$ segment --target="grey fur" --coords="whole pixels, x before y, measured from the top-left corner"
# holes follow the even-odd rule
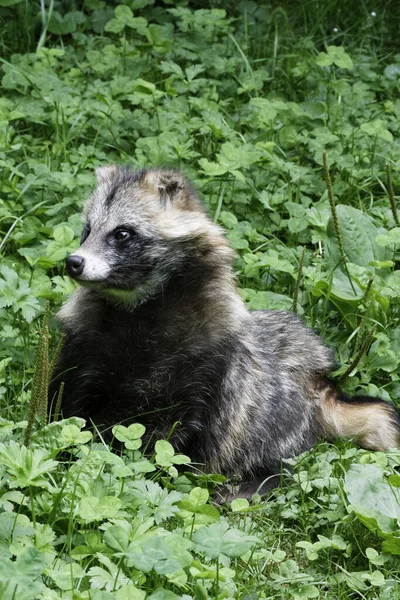
[[[85,257],[84,270],[75,278],[83,285],[58,313],[67,339],[50,392],[54,397],[61,381],[65,382],[63,415],[79,414],[101,426],[136,420],[143,423],[152,439],[167,435],[178,420],[172,439],[175,446],[209,470],[256,482],[245,488],[254,491],[257,482],[279,470],[280,460],[309,449],[322,434],[333,440],[338,434],[353,438],[366,446],[383,449],[399,443],[398,415],[392,406],[377,399],[359,398],[352,403],[333,388],[327,377],[333,365],[333,354],[294,314],[268,311],[248,312],[236,290],[232,269],[232,252],[220,228],[210,221],[189,182],[178,171],[152,170],[134,173],[111,166],[100,170],[96,190],[85,206],[84,218],[87,225],[82,246],[73,255]],[[114,236],[121,228],[128,231],[128,241],[118,242]]]

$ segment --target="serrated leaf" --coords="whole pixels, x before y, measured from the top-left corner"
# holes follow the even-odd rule
[[[226,521],[221,520],[220,522],[206,526],[200,527],[193,536],[193,541],[197,549],[210,558],[216,558],[221,554],[231,557],[240,557],[253,547],[259,540],[254,536],[248,536],[236,529],[230,527]]]
[[[44,590],[44,586],[42,582],[38,580],[45,567],[45,556],[35,548],[26,548],[17,558],[15,562],[10,559],[11,558],[0,556],[0,573],[1,591],[8,592],[2,596],[7,600],[11,600],[18,598],[18,600],[30,600]]]
[[[248,307],[252,310],[263,310],[267,309],[274,310],[290,310],[293,305],[293,299],[285,295],[267,291],[259,291],[248,288],[239,289],[239,292],[242,297],[247,303]]]
[[[91,522],[111,518],[117,514],[121,506],[121,501],[119,498],[112,496],[105,496],[101,498],[94,496],[89,496],[82,499],[79,504],[77,509],[77,513],[84,522]]]
[[[57,462],[48,458],[47,450],[39,449],[30,449],[12,440],[7,443],[0,443],[0,464],[5,466],[10,476],[9,486],[13,488],[18,487],[24,488],[30,486],[49,488],[48,478],[46,476],[58,466]]]

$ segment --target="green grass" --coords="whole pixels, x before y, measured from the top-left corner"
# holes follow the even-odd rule
[[[400,405],[399,365],[400,361],[400,230],[396,206],[399,181],[400,62],[397,39],[400,8],[397,2],[249,2],[160,2],[130,0],[125,4],[100,0],[32,2],[0,0],[1,97],[0,102],[0,232],[0,407],[0,600],[55,600],[59,598],[103,600],[269,598],[297,600],[302,598],[390,600],[400,598],[400,450],[376,454],[339,442],[335,446],[324,443],[290,463],[286,484],[265,501],[235,501],[226,511],[213,506],[209,499],[219,476],[177,472],[190,459],[174,453],[168,442],[159,442],[153,457],[142,455],[140,425],[113,430],[123,449],[114,453],[77,418],[44,426],[46,384],[59,337],[52,316],[48,334],[42,318],[49,309],[51,316],[75,287],[64,272],[64,257],[79,245],[81,207],[93,184],[95,167],[111,162],[179,167],[195,182],[215,220],[223,225],[238,256],[236,265],[240,291],[250,308],[294,309],[337,350],[338,378],[349,393],[373,394]]]

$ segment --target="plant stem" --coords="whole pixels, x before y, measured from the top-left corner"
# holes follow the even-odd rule
[[[54,352],[53,356],[50,362],[49,369],[49,373],[50,377],[56,365],[62,349],[66,338],[66,334],[62,334]]]
[[[371,294],[372,286],[374,279],[371,277],[368,282],[363,296],[361,300],[361,304],[366,308],[368,307],[369,299]],[[362,342],[365,327],[366,319],[366,311],[361,320],[358,332],[356,336],[355,343],[356,348],[361,340]]]
[[[32,486],[29,487],[29,492],[31,505],[32,517],[32,521],[34,529],[36,529],[36,516],[34,508],[34,500]]]
[[[330,207],[334,225],[335,232],[338,243],[339,250],[343,264],[345,270],[351,287],[355,296],[356,293],[350,273],[347,266],[346,257],[344,248],[343,239],[341,231],[337,214],[333,191],[332,183],[329,171],[327,159],[327,154],[325,150],[323,150],[323,162],[324,172]]]
[[[60,417],[61,413],[61,407],[64,389],[65,384],[63,380],[60,385],[60,386],[56,402],[54,414],[54,421],[58,421]]]
[[[344,379],[351,374],[354,369],[356,368],[364,354],[366,353],[369,347],[376,329],[376,325],[374,325],[366,337],[359,350],[349,367],[346,370],[340,377],[340,379]]]
[[[387,181],[388,189],[388,195],[390,200],[391,208],[394,220],[397,226],[400,226],[400,222],[397,211],[396,201],[394,193],[392,177],[391,172],[391,167],[389,163],[386,166]]]
[[[48,322],[49,306],[47,303],[41,326],[39,342],[36,357],[36,363],[31,388],[31,399],[29,404],[28,417],[28,422],[24,438],[24,444],[28,447],[33,429],[35,417],[39,415],[43,421],[47,413],[49,374],[49,362],[48,358],[49,340]]]
[[[294,290],[293,297],[293,305],[292,310],[296,315],[297,313],[298,295],[302,276],[302,272],[304,263],[304,259],[306,250],[306,246],[303,246],[302,253],[300,259],[298,273]]]
[[[345,264],[346,258],[344,249],[342,233],[341,232],[336,209],[333,192],[332,183],[328,167],[327,158],[327,154],[325,150],[323,150],[323,160],[324,172],[330,207],[332,216],[339,249],[342,259]]]

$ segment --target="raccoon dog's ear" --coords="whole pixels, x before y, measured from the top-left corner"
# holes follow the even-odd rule
[[[108,165],[106,166],[97,168],[95,172],[96,174],[96,178],[97,184],[103,184],[112,181],[112,180],[116,175],[118,171],[118,167],[115,165]]]
[[[171,207],[179,208],[183,210],[188,209],[188,204],[190,201],[190,193],[189,184],[186,178],[178,171],[162,170],[149,170],[145,176],[145,183],[149,193],[159,196],[161,207],[167,209]]]

